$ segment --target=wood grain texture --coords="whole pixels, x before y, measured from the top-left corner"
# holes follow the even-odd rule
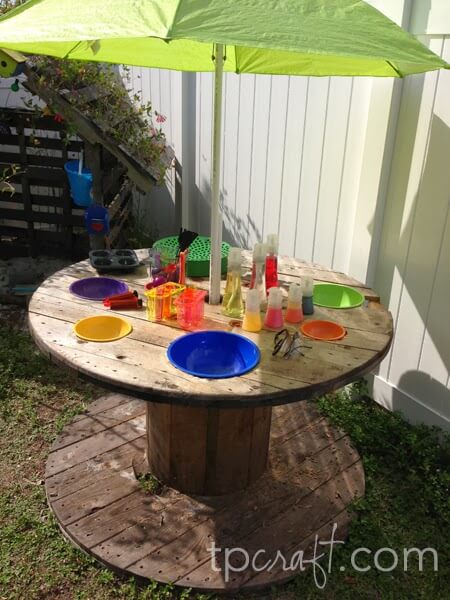
[[[223,552],[217,555],[217,570],[213,570],[209,548],[213,541],[220,548],[242,547],[252,558],[259,549],[265,550],[264,563],[281,551],[289,562],[296,551],[305,550],[305,557],[311,557],[315,536],[329,541],[333,527],[337,527],[335,539],[344,540],[351,517],[347,505],[364,494],[364,475],[360,458],[345,432],[330,425],[311,402],[297,403],[273,408],[268,470],[246,490],[216,497],[192,497],[165,486],[158,494],[148,494],[139,486],[133,468],[136,457],[142,456],[146,436],[142,431],[138,439],[125,435],[123,443],[112,448],[108,437],[92,430],[90,420],[102,415],[104,433],[111,421],[118,418],[120,406],[125,421],[112,428],[132,428],[128,415],[136,410],[136,400],[126,399],[115,405],[110,396],[104,398],[104,407],[100,398],[82,418],[76,419],[62,431],[63,441],[57,440],[48,460],[46,486],[48,501],[66,535],[75,543],[104,564],[124,574],[206,591],[227,592],[253,590],[284,581],[296,575],[297,571],[283,571],[280,564],[270,571],[256,571],[250,566],[225,578]],[[96,452],[85,452],[78,462],[70,457],[78,453],[80,441],[65,447],[65,455],[59,449],[68,440],[80,436],[87,448],[96,447]],[[155,405],[157,409],[174,409],[166,405]],[[82,436],[79,423],[85,423],[86,429]],[[56,462],[60,468],[54,474]]]
[[[359,283],[358,287],[365,293],[371,305],[348,310],[334,310],[317,307],[313,317],[339,321],[347,330],[346,338],[337,342],[308,341],[312,348],[305,350],[305,356],[290,361],[272,355],[274,333],[263,330],[258,334],[242,332],[241,328],[221,314],[220,307],[205,305],[204,328],[239,332],[256,342],[262,351],[261,363],[245,376],[223,380],[205,380],[180,372],[166,358],[166,347],[182,333],[175,321],[165,324],[147,322],[145,309],[118,313],[132,323],[133,332],[125,338],[108,344],[80,341],[72,331],[73,324],[82,317],[109,312],[101,303],[85,301],[74,296],[67,289],[74,280],[96,274],[87,261],[82,261],[54,274],[41,285],[32,297],[29,308],[30,330],[38,346],[53,360],[114,391],[121,391],[149,401],[200,407],[236,408],[278,405],[313,397],[341,387],[373,370],[389,350],[392,339],[392,316],[376,302],[377,294]],[[317,281],[335,281],[354,285],[358,283],[344,275],[294,259],[281,257],[279,272],[297,282],[305,273],[312,274]],[[121,278],[132,288],[142,294],[147,278],[145,266]],[[206,279],[189,282],[200,287],[208,285]],[[145,251],[139,251],[140,257],[145,258]]]
[[[185,493],[201,495],[219,495],[243,489],[260,477],[266,468],[269,442],[271,407],[262,407],[242,409],[225,409],[188,407],[147,402],[147,430],[148,442],[147,459],[150,472],[163,482]]]

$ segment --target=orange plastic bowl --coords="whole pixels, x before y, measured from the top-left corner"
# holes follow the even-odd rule
[[[346,334],[345,328],[338,324],[330,321],[322,320],[310,320],[303,323],[300,328],[301,332],[307,337],[318,340],[333,341],[342,339]]]

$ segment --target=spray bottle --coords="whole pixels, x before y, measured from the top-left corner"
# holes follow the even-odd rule
[[[161,258],[160,251],[154,248],[150,248],[148,251],[149,261],[148,276],[152,279],[160,273],[162,267],[161,264]]]
[[[260,296],[260,305],[264,308],[267,302],[265,279],[265,263],[267,251],[265,243],[256,243],[253,252],[253,259],[250,286],[250,290],[257,289]]]
[[[233,318],[242,318],[244,310],[241,285],[241,269],[242,257],[240,248],[233,247],[230,250],[228,257],[228,266],[226,286],[222,302],[222,313]]]
[[[255,288],[248,291],[246,297],[244,319],[242,325],[243,330],[251,332],[259,332],[262,327],[262,322],[260,310],[260,295],[258,290]]]
[[[288,297],[287,310],[285,316],[286,322],[293,323],[299,323],[303,321],[302,298],[302,288],[300,284],[296,283],[292,283],[289,289]]]
[[[278,286],[278,234],[269,234],[267,237],[266,247],[267,249],[267,253],[265,261],[265,265],[266,293],[268,293],[270,288]]]
[[[265,327],[272,330],[277,330],[283,328],[284,324],[282,312],[282,290],[278,287],[273,287],[269,289],[268,304],[264,322]]]
[[[303,280],[303,293],[302,306],[304,315],[310,315],[314,313],[313,298],[313,279],[309,277],[305,277]]]

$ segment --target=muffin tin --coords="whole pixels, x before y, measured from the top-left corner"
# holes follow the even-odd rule
[[[118,271],[122,272],[131,271],[140,265],[140,262],[134,250],[130,249],[117,249],[113,250],[94,250],[89,252],[89,256],[91,264],[98,272],[107,272]]]

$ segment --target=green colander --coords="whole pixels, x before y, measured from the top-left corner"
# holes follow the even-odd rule
[[[209,276],[210,258],[210,237],[198,236],[189,247],[189,251],[186,270],[187,277],[205,277]],[[178,236],[170,236],[159,240],[154,243],[153,247],[157,249],[168,258],[175,258],[178,251]],[[221,272],[225,273],[227,269],[227,259],[230,247],[228,243],[222,241],[221,257]]]

